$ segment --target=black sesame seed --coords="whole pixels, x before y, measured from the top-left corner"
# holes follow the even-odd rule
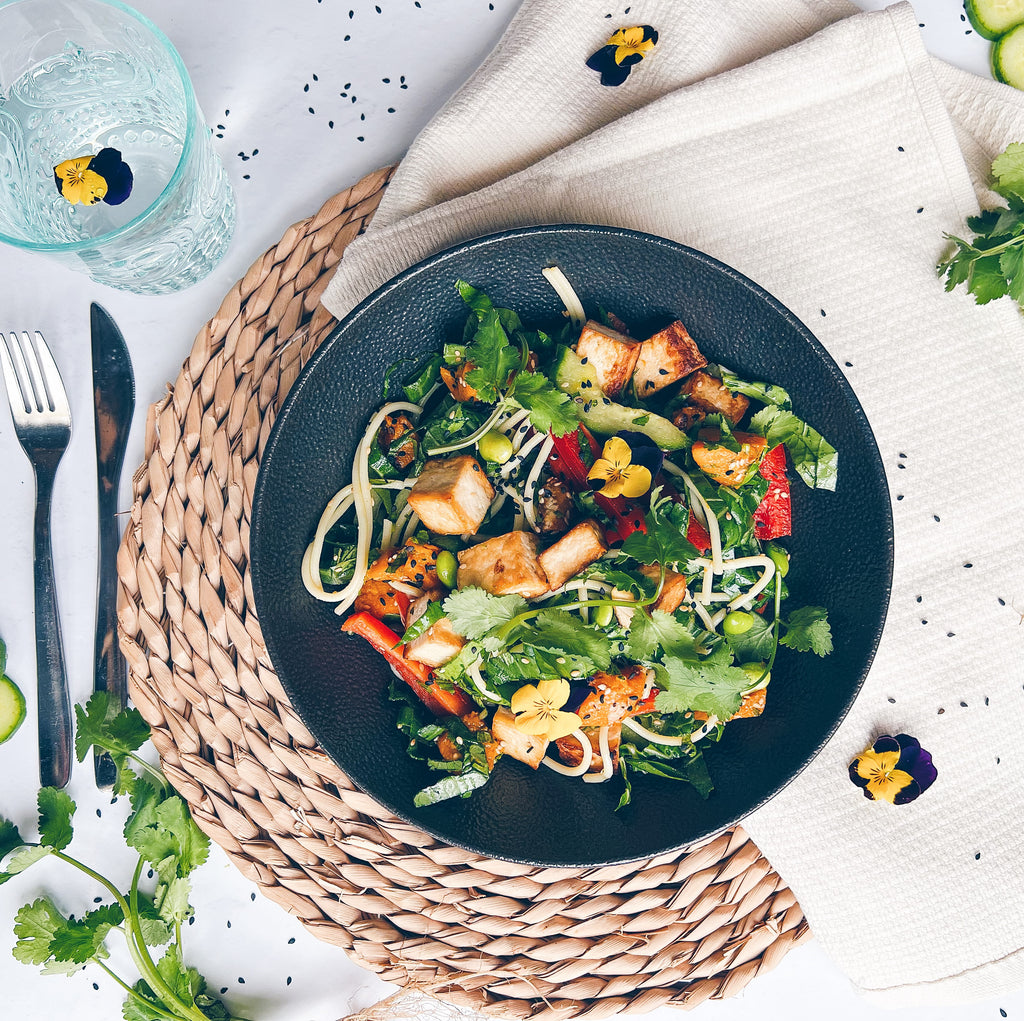
[[[101,896],[97,896],[93,898],[93,903],[101,903],[103,898]]]
[[[290,985],[292,982],[292,978],[293,977],[289,976],[286,979],[286,985]]]
[[[588,364],[588,357],[584,356],[581,360],[581,364],[584,365]]]
[[[979,852],[978,851],[975,855],[975,860],[980,860],[981,856],[981,853]]]
[[[295,937],[291,937],[290,939],[289,937],[288,944],[290,945],[294,944],[296,941]]]
[[[232,924],[230,920],[229,919],[226,923],[226,926],[229,930],[232,926]]]
[[[240,976],[237,980],[239,984],[245,984],[245,982],[244,978]]]
[[[940,715],[944,714],[945,711],[944,708],[939,708],[937,712],[939,716]]]
[[[891,704],[895,704],[896,700],[894,698],[890,697],[889,696],[888,701]]]
[[[969,562],[967,562],[963,564],[963,568],[969,569],[973,567],[973,563]]]
[[[255,902],[256,898],[256,896],[255,892],[250,893],[251,901]]]
[[[662,375],[666,375],[668,374],[668,370],[664,368],[660,368],[659,370],[659,374]]]

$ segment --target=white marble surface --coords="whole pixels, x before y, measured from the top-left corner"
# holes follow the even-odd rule
[[[518,0],[256,0],[233,2],[136,0],[136,6],[162,26],[184,57],[240,201],[238,227],[226,259],[208,279],[179,295],[154,298],[115,292],[38,258],[0,247],[0,329],[40,329],[48,339],[64,375],[77,428],[58,476],[54,504],[54,546],[72,698],[84,702],[91,688],[96,532],[88,334],[88,303],[99,300],[118,320],[133,355],[138,391],[138,408],[126,460],[126,476],[141,457],[145,409],[175,376],[196,332],[256,256],[281,237],[288,224],[313,212],[325,198],[371,169],[396,160],[420,127],[494,45]],[[319,943],[278,906],[262,898],[215,847],[195,882],[196,923],[186,930],[185,952],[238,1014],[259,1021],[329,1021],[377,1000],[392,990],[330,946]],[[36,787],[31,531],[33,479],[5,411],[0,411],[0,541],[3,569],[0,587],[0,634],[8,644],[8,673],[20,682],[29,700],[29,721],[0,750],[0,812],[34,833]],[[47,861],[0,889],[0,1017],[29,1021],[64,1017],[92,1021],[120,1018],[120,993],[104,975],[87,971],[71,979],[40,976],[11,957],[13,915],[19,906],[48,890],[64,910],[83,912],[97,892],[83,885],[59,862]],[[859,1021],[873,1013],[813,941],[789,954],[774,972],[759,977],[738,997],[701,1007],[697,1013],[723,1021]],[[79,806],[75,853],[127,882],[132,863],[118,833],[126,809],[95,789],[88,763],[77,768],[69,789]],[[954,0],[918,0],[916,7],[930,51],[970,71],[987,75],[988,45],[971,32]],[[890,1012],[899,1021],[979,1021],[1024,1018],[1024,993],[978,1004]],[[898,928],[913,919],[879,919],[878,931],[864,936],[890,941],[899,953]],[[680,1016],[667,1007],[647,1016],[659,1021]],[[877,0],[857,0],[863,9],[885,6]],[[126,477],[121,503],[130,502]]]

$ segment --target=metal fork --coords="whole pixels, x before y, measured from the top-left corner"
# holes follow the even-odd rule
[[[35,609],[38,709],[38,727],[41,785],[64,787],[70,778],[72,734],[71,712],[54,577],[50,526],[52,489],[57,468],[71,437],[71,415],[66,393],[55,362],[40,333],[0,334],[0,358],[16,434],[33,467],[36,484],[34,539]]]

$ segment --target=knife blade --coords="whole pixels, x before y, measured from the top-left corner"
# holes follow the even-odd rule
[[[130,356],[120,331],[111,317],[100,305],[93,303],[90,308],[91,341],[99,517],[97,601],[94,664],[94,690],[108,692],[116,712],[125,706],[126,698],[126,664],[119,650],[117,634],[117,553],[120,537],[117,513],[120,474],[135,404],[135,383]],[[97,787],[110,787],[114,782],[117,769],[107,753],[97,753],[93,759]]]

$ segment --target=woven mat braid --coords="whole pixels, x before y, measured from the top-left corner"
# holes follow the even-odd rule
[[[488,859],[440,843],[392,815],[355,787],[323,752],[290,707],[267,655],[253,606],[248,562],[249,516],[259,460],[281,402],[304,364],[335,323],[318,300],[345,248],[367,225],[391,176],[386,168],[334,196],[313,217],[296,224],[248,270],[198,336],[173,386],[147,413],[145,462],[134,475],[134,504],[119,554],[119,623],[133,701],[148,721],[166,773],[202,827],[242,872],[319,938],[337,946],[388,981],[427,990],[444,999],[500,1017],[597,1020],[620,1012],[639,1013],[667,1004],[685,1008],[734,994],[810,935],[798,903],[741,828],[733,829],[696,848],[633,864],[591,869],[537,868]]]

